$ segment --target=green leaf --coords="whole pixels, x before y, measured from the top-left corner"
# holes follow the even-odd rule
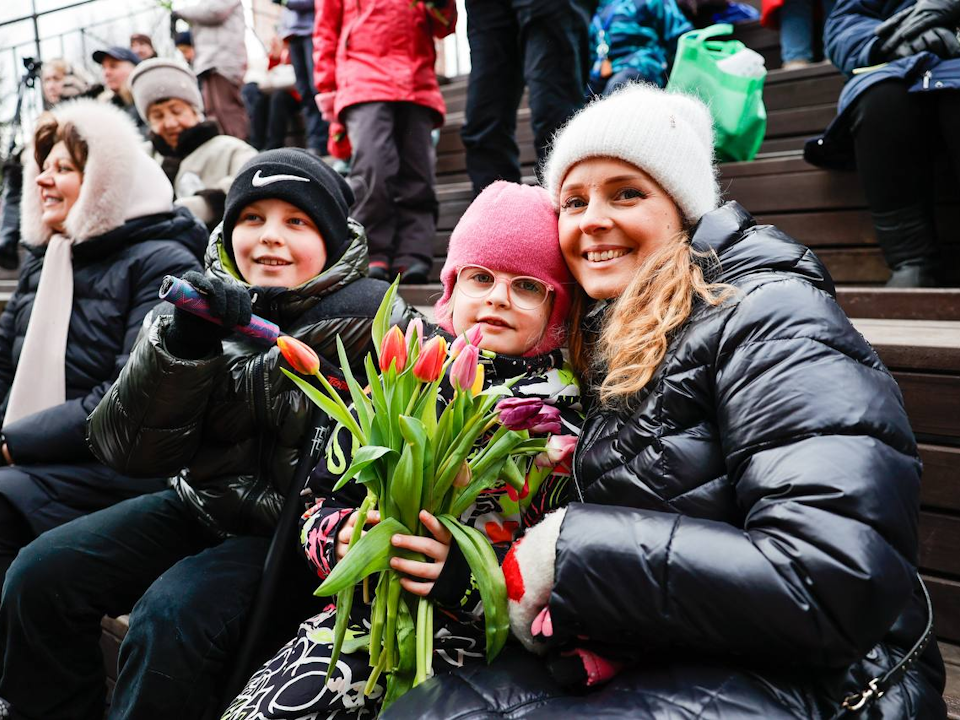
[[[498,475],[502,479],[516,490],[519,491],[523,489],[526,479],[514,460],[512,456],[507,456],[502,466]]]
[[[391,448],[380,446],[370,445],[366,445],[359,448],[353,458],[351,465],[340,477],[333,489],[334,492],[340,490],[348,481],[382,457],[390,453],[396,453]]]
[[[344,643],[354,596],[354,587],[347,587],[337,593],[335,626],[334,631],[334,641],[325,679],[325,683],[329,682],[336,667]]]
[[[484,472],[474,474],[469,485],[456,496],[449,509],[450,514],[460,518],[463,514],[483,491],[495,485],[499,479],[499,474],[505,458],[501,459],[487,466]]]
[[[344,654],[352,654],[360,650],[369,651],[370,639],[370,634],[363,634],[353,635],[349,634],[343,641],[341,651]]]
[[[412,528],[417,525],[417,518],[419,511],[423,506],[429,509],[429,503],[423,501],[424,496],[432,498],[432,492],[424,492],[424,485],[430,486],[429,490],[432,490],[432,482],[426,482],[425,469],[429,460],[432,464],[432,457],[426,457],[432,454],[426,428],[420,420],[414,417],[400,416],[398,419],[401,435],[412,452],[412,464],[415,474],[415,482],[411,483],[407,491],[411,493],[411,501],[414,506],[413,515],[414,520],[407,525]]]
[[[336,340],[339,361],[350,392],[352,403],[364,432],[369,436],[370,432],[372,405],[370,400],[363,391],[353,374],[343,343],[338,334]]]
[[[456,518],[450,515],[442,515],[437,518],[451,533],[464,556],[478,585],[484,610],[486,646],[486,658],[488,663],[494,659],[503,647],[509,634],[509,622],[505,579],[496,556],[488,539],[473,527],[465,526]]]
[[[389,482],[389,494],[401,522],[408,527],[416,528],[418,521],[417,517],[420,507],[422,476],[422,467],[417,467],[415,458],[416,452],[412,445],[406,444],[403,449],[400,458]]]
[[[373,342],[378,358],[380,357],[380,349],[383,338],[390,328],[390,322],[393,310],[394,301],[398,291],[399,275],[391,285],[385,294],[381,302],[372,324],[372,336]]]
[[[478,397],[482,396],[489,397],[498,398],[502,396],[512,396],[512,392],[509,385],[502,384],[500,385],[492,386],[478,393]]]
[[[396,626],[395,628],[398,660],[397,667],[388,675],[381,713],[400,697],[413,687],[416,665],[416,635],[413,619],[405,602],[399,602]]]
[[[337,563],[333,570],[315,592],[316,596],[329,596],[351,587],[368,575],[388,569],[391,555],[391,537],[396,533],[411,534],[409,530],[396,519],[387,517],[367,531],[356,543],[352,544],[344,558]]]
[[[281,368],[282,372],[304,392],[308,398],[321,408],[325,413],[345,427],[356,437],[362,445],[367,443],[366,436],[349,410],[336,392],[323,377],[321,372],[317,376],[328,392],[334,399],[323,393],[308,382],[285,368]]]

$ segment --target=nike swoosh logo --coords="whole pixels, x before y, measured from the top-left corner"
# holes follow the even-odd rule
[[[260,170],[258,170],[253,177],[251,182],[253,187],[263,187],[277,182],[291,180],[291,181],[310,182],[308,178],[293,175],[281,174],[263,177]]]

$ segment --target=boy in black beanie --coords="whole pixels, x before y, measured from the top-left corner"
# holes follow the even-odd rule
[[[97,458],[129,475],[171,476],[169,490],[135,498],[61,526],[23,549],[6,578],[10,588],[0,609],[0,633],[11,651],[5,671],[58,679],[43,691],[10,698],[17,714],[48,718],[96,718],[104,715],[104,670],[98,642],[101,616],[132,612],[122,652],[109,718],[203,716],[215,714],[250,614],[270,542],[303,449],[312,454],[311,467],[322,444],[321,428],[315,425],[309,400],[279,371],[284,362],[275,346],[265,347],[229,330],[255,312],[316,349],[328,374],[337,366],[336,336],[340,336],[356,373],[371,346],[372,321],[388,284],[366,278],[367,252],[362,228],[347,217],[351,192],[339,176],[305,151],[284,149],[260,154],[241,169],[227,196],[223,230],[214,232],[206,253],[206,273],[185,277],[206,294],[223,328],[180,311],[162,311],[133,351],[118,379],[88,419],[88,441]],[[300,619],[318,611],[314,605],[271,613],[271,629],[279,640],[293,633]],[[311,600],[311,580],[296,561],[285,564],[290,571],[281,599]],[[392,320],[405,325],[409,311],[400,301]],[[294,536],[280,546],[295,549]]]

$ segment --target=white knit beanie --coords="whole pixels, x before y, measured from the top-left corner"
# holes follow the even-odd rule
[[[202,116],[204,105],[196,77],[191,69],[183,63],[172,60],[154,58],[139,63],[130,75],[129,84],[138,113],[146,122],[148,111],[151,105],[159,100],[178,99],[190,104]]]
[[[609,96],[595,100],[571,118],[555,135],[550,153],[546,161],[543,176],[555,206],[559,207],[560,186],[571,167],[582,160],[593,157],[611,157],[631,163],[652,176],[672,197],[688,222],[695,223],[706,213],[719,205],[719,190],[713,158],[713,128],[711,114],[702,102],[690,96],[668,92],[649,84],[634,83],[626,86]]]

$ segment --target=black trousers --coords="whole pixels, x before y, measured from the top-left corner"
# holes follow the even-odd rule
[[[173,717],[182,719],[206,717],[220,702],[218,685],[234,654],[260,578],[270,538],[235,537],[219,542],[202,530],[172,489],[128,500],[45,533],[22,550],[9,570],[0,605],[0,647],[4,647],[0,695],[11,703],[17,715],[50,720],[102,720],[104,711],[105,679],[99,643],[101,616],[131,612],[130,630],[121,646],[118,678],[109,717],[128,720]]]
[[[308,36],[291,36],[289,40],[289,50],[291,62],[295,70],[297,91],[301,95],[306,134],[306,148],[319,152],[322,156],[327,154],[328,124],[321,116],[315,100],[316,92],[313,79],[314,73],[312,37]]]
[[[353,149],[349,180],[357,197],[350,214],[366,229],[370,261],[384,263],[397,271],[417,263],[431,265],[438,207],[435,185],[436,155],[431,136],[437,115],[428,107],[408,102],[367,102],[349,106],[342,114]]]
[[[859,175],[871,212],[880,213],[933,202],[934,162],[934,156],[946,154],[960,178],[960,91],[921,93],[908,93],[906,82],[886,81],[874,85],[857,98],[852,127]]]
[[[589,24],[596,2],[589,0],[467,0],[468,36],[472,63],[466,100],[466,120],[460,134],[466,150],[466,164],[475,195],[497,178],[517,182],[521,179],[520,152],[515,136],[517,111],[525,86],[529,87],[529,100],[538,166],[543,163],[552,134],[583,104],[589,69]]]

